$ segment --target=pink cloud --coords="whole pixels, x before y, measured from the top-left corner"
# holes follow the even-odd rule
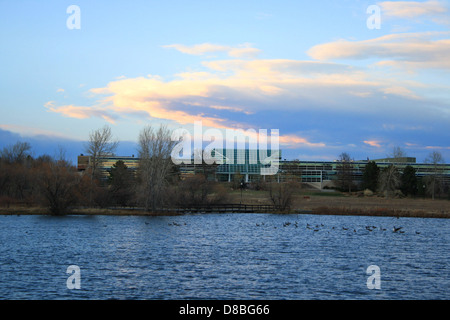
[[[325,147],[327,146],[323,143],[313,143],[307,140],[307,139],[294,134],[291,134],[287,135],[280,135],[280,144],[284,145],[291,148],[295,148],[304,146],[311,147],[315,147],[322,148],[320,147]]]
[[[112,115],[109,111],[104,109],[105,108],[93,107],[77,106],[71,105],[55,106],[53,102],[50,101],[45,104],[46,107],[49,111],[62,114],[63,116],[72,118],[81,119],[85,119],[93,117],[99,117],[111,123],[115,123],[116,116]]]
[[[381,148],[381,144],[380,144],[381,142],[377,140],[366,140],[362,142],[364,142],[364,143],[373,147]]]

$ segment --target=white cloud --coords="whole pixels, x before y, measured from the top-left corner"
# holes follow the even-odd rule
[[[227,53],[230,57],[241,58],[245,57],[252,58],[257,56],[261,51],[261,50],[252,47],[251,44],[246,43],[239,45],[235,47],[231,46],[222,45],[206,43],[189,46],[178,44],[164,45],[163,48],[172,48],[178,51],[186,54],[195,55],[204,55],[208,53],[212,53],[223,52]]]
[[[450,32],[423,32],[421,33],[393,34],[369,40],[357,41],[340,40],[314,46],[308,52],[311,57],[318,60],[355,59],[359,60],[375,58],[380,60],[377,65],[384,66],[401,66],[409,68],[423,68],[450,69],[450,60],[448,57],[450,50]]]
[[[389,1],[379,2],[378,4],[381,8],[384,16],[391,17],[409,19],[428,19],[436,23],[443,24],[448,24],[450,19],[448,2],[432,0],[422,2],[416,1]]]

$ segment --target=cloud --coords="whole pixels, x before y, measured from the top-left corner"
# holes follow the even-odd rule
[[[244,45],[243,47],[231,48],[228,50],[228,54],[230,57],[241,58],[247,57],[248,58],[253,58],[259,55],[261,51],[261,50]]]
[[[236,47],[207,43],[206,43],[189,46],[178,44],[164,45],[163,48],[172,48],[180,52],[191,55],[196,55],[200,56],[208,53],[212,53],[223,52],[227,53],[230,57],[241,58],[245,57],[252,58],[256,57],[261,51],[261,50],[252,47],[250,44],[246,43],[240,45]]]
[[[377,140],[367,140],[362,142],[364,142],[364,143],[373,147],[381,148],[381,142]]]
[[[431,20],[436,23],[443,24],[449,24],[449,7],[447,2],[431,0],[422,2],[414,1],[389,1],[379,2],[378,4],[381,8],[384,16],[407,19],[418,19],[418,18]]]
[[[381,66],[401,66],[414,69],[421,68],[450,69],[450,61],[447,56],[450,51],[450,32],[422,32],[419,33],[392,34],[369,40],[357,41],[340,40],[314,46],[308,52],[311,57],[321,61],[347,59],[363,60],[364,59],[382,59],[377,64]]]
[[[408,147],[414,147],[419,146],[417,144],[413,143],[406,142],[405,145]]]
[[[445,149],[450,150],[450,146],[444,146],[446,147],[440,146],[426,146],[425,149],[436,150],[443,150]]]
[[[191,46],[182,45],[180,44],[164,45],[163,48],[172,48],[180,52],[191,55],[203,55],[206,53],[219,52],[224,51],[228,51],[229,47],[226,46],[207,43],[203,43],[205,44],[199,44]]]
[[[8,124],[0,124],[0,130],[3,130],[11,132],[16,133],[24,137],[37,137],[44,136],[48,138],[74,139],[71,137],[69,137],[57,132],[52,131],[45,129],[35,127],[31,127],[22,125]]]
[[[111,123],[115,123],[117,117],[109,112],[103,108],[94,106],[94,107],[79,106],[71,105],[56,106],[54,101],[50,101],[45,104],[45,106],[49,111],[62,114],[63,116],[72,118],[81,119],[85,119],[93,117],[98,117],[103,119]]]
[[[97,117],[113,122],[123,117],[137,116],[141,119],[145,117],[151,119],[169,120],[182,125],[188,125],[200,120],[205,127],[211,127],[220,129],[237,128],[247,128],[252,126],[240,120],[230,119],[220,114],[226,112],[241,113],[249,116],[255,112],[249,105],[242,106],[243,100],[256,106],[268,96],[279,95],[276,88],[266,81],[258,83],[256,74],[251,77],[246,70],[247,75],[243,77],[236,75],[229,77],[223,77],[210,73],[195,74],[183,73],[177,79],[170,81],[164,81],[159,77],[154,76],[115,80],[109,83],[105,88],[94,88],[89,91],[95,95],[104,96],[91,106],[63,105],[59,106],[53,101],[49,101],[45,106],[49,111],[59,113],[67,117],[82,119]],[[321,147],[326,145],[319,143],[311,142],[307,139],[294,134],[280,136],[280,143],[287,145],[301,145],[311,147]]]
[[[391,87],[383,88],[381,91],[386,94],[390,94],[394,95],[403,96],[407,98],[416,99],[420,99],[420,97],[412,91],[411,90],[404,87],[397,86],[393,86]]]
[[[233,112],[243,113],[248,115],[253,113],[249,111],[245,111],[243,108],[237,107],[225,106],[213,105],[209,108],[220,110],[227,110]]]
[[[428,99],[423,93],[427,86],[417,81],[397,79],[385,70],[381,74],[371,69],[327,61],[311,61],[287,59],[229,59],[202,61],[202,70],[187,71],[176,74],[168,81],[157,75],[143,77],[114,79],[102,87],[89,89],[91,104],[59,104],[50,100],[46,105],[47,110],[70,118],[83,119],[97,117],[113,123],[126,119],[167,121],[177,125],[189,125],[201,120],[204,126],[220,129],[245,129],[259,127],[282,129],[280,141],[285,148],[297,147],[308,148],[328,148],[332,145],[348,145],[356,134],[348,134],[349,125],[360,135],[363,129],[370,136],[368,131],[387,123],[402,123],[405,128],[428,122],[441,125],[448,116],[448,105],[444,100]],[[366,41],[362,45],[396,42],[401,38],[416,39],[413,35],[393,35]],[[214,50],[214,46],[187,47],[199,54]],[[377,140],[369,140],[359,143],[381,148],[381,142]],[[226,52],[230,48],[216,48]],[[346,138],[346,142],[333,143]],[[379,136],[382,140],[387,141],[387,137]],[[428,110],[424,114],[424,104]]]
[[[299,136],[294,134],[288,134],[286,135],[280,135],[280,144],[285,146],[289,148],[296,148],[306,146],[306,147],[310,147],[319,148],[326,147],[326,143],[315,143],[308,141],[308,139]]]

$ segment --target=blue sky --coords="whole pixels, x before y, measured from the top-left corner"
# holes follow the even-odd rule
[[[433,150],[439,151],[450,162],[450,1],[299,1],[8,1],[0,0],[1,71],[0,86],[0,147],[13,143],[15,139],[34,142],[34,154],[49,153],[62,144],[71,156],[82,152],[82,143],[91,131],[108,124],[123,143],[119,153],[126,155],[134,153],[132,145],[143,126],[166,124],[171,128],[191,127],[194,121],[202,121],[206,128],[279,129],[284,157],[308,160],[334,160],[344,151],[356,159],[385,157],[397,145],[420,162]],[[381,29],[369,29],[367,9],[371,4],[380,8]],[[71,4],[80,7],[80,29],[69,29],[65,23],[72,14],[65,12]]]

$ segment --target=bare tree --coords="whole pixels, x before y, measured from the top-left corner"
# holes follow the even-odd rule
[[[32,146],[27,142],[22,142],[18,141],[13,145],[6,146],[0,152],[0,196],[4,196],[7,199],[29,204],[31,202],[33,193],[34,181],[32,174],[33,159],[30,152]]]
[[[92,177],[95,177],[98,173],[98,169],[104,157],[114,154],[119,142],[113,137],[110,126],[105,125],[103,128],[92,131],[89,135],[89,140],[85,147],[85,153],[91,157],[91,169]]]
[[[154,130],[151,126],[147,126],[140,132],[139,139],[138,153],[140,158],[139,163],[138,173],[140,184],[140,193],[145,210],[155,211],[159,205],[163,204],[163,197],[172,166],[171,155],[172,150],[176,143],[171,140],[171,133],[166,126],[161,126],[158,130]]]
[[[439,179],[439,178],[442,173],[443,169],[441,165],[445,162],[442,155],[439,151],[432,151],[425,160],[425,164],[426,163],[431,165],[432,174],[429,177],[428,181],[427,186],[428,191],[431,193],[432,197],[433,201],[434,200],[436,191],[436,183]]]
[[[300,184],[294,179],[287,179],[289,180],[281,183],[275,182],[271,182],[268,184],[269,194],[270,199],[273,204],[279,208],[279,210],[284,211],[289,210],[289,209],[293,202],[295,193],[299,190]]]
[[[43,162],[37,172],[37,178],[42,197],[43,204],[47,206],[52,214],[57,215],[65,214],[70,206],[76,203],[76,189],[80,181],[80,177],[75,170],[63,156],[62,148],[60,152],[61,157],[50,162]]]
[[[185,178],[179,182],[177,190],[175,199],[174,199],[177,204],[182,206],[185,205],[189,206],[190,205],[205,205],[209,204],[209,196],[213,191],[213,187],[214,183],[207,180],[203,174],[196,174]]]
[[[391,164],[387,167],[383,169],[380,173],[379,181],[379,185],[380,191],[385,192],[386,196],[386,198],[388,198],[390,193],[393,192],[400,186],[401,182],[401,176],[398,170],[395,166]]]
[[[339,184],[339,187],[343,190],[349,189],[348,190],[350,193],[353,185],[353,167],[352,160],[349,154],[345,152],[340,154],[338,161],[337,170],[337,176]]]
[[[25,161],[31,154],[30,155],[31,145],[27,142],[21,142],[19,141],[13,145],[8,146],[3,148],[4,149],[0,152],[0,156],[3,161],[9,163],[19,163]]]
[[[391,154],[388,154],[388,157],[395,158],[402,158],[407,157],[407,155],[405,151],[400,147],[399,146],[395,146]]]

